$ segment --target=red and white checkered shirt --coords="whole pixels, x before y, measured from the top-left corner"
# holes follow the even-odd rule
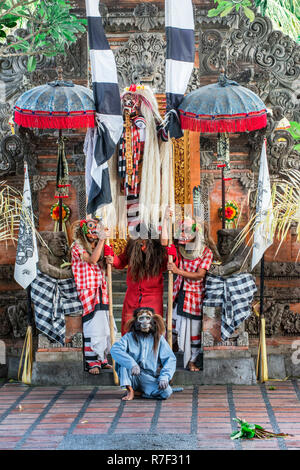
[[[77,242],[74,242],[71,249],[72,259],[72,270],[79,297],[82,303],[84,311],[83,316],[84,316],[93,312],[96,305],[100,303],[104,304],[108,304],[108,297],[106,280],[102,270],[98,264],[92,264],[83,260],[83,254],[88,254],[86,250]]]
[[[174,283],[173,300],[174,301],[183,283],[183,289],[185,292],[183,311],[193,315],[201,315],[201,309],[204,297],[205,284],[203,279],[197,280],[185,278],[178,275]],[[179,252],[179,269],[189,272],[197,272],[199,268],[202,269],[209,270],[213,259],[213,252],[207,247],[205,247],[201,257],[192,260],[182,257]]]

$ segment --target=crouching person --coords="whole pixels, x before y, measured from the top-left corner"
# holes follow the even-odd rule
[[[133,400],[135,395],[140,394],[143,398],[166,399],[172,394],[172,389],[169,384],[176,370],[176,358],[170,347],[164,337],[165,329],[163,320],[152,308],[146,307],[142,307],[135,310],[133,314],[133,318],[127,323],[126,328],[128,332],[117,342],[111,347],[111,355],[116,363],[116,370],[118,374],[121,387],[127,387],[127,394],[121,399],[126,400]]]

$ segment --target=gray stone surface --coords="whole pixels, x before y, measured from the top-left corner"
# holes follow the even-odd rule
[[[59,446],[58,450],[136,450],[192,450],[197,448],[197,437],[189,434],[162,434],[158,433],[150,434],[130,434],[114,434],[110,435],[104,434],[100,434],[88,436],[74,435],[66,436]]]
[[[203,383],[206,384],[242,384],[249,385],[256,384],[256,380],[254,362],[252,358],[227,358],[208,358],[204,356]]]
[[[268,368],[268,377],[271,379],[278,379],[280,380],[286,378],[288,374],[285,365],[285,360],[283,355],[275,354],[268,354],[267,358]],[[254,361],[256,366],[257,359],[257,356],[254,356]]]
[[[298,357],[291,355],[293,356],[285,356],[285,362],[286,372],[287,376],[296,378],[300,378],[300,360],[298,359],[299,355]]]

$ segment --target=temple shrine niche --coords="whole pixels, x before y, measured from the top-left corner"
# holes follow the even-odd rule
[[[239,209],[238,230],[244,226],[249,216],[249,204],[255,204],[254,200],[261,147],[264,136],[267,140],[267,151],[271,180],[275,179],[281,172],[300,168],[300,154],[294,148],[295,142],[288,130],[275,130],[283,116],[292,121],[300,121],[299,90],[297,86],[300,73],[300,46],[279,31],[274,30],[270,19],[257,14],[252,24],[244,15],[236,13],[223,17],[208,18],[207,11],[215,6],[212,0],[194,0],[196,52],[195,65],[187,92],[216,81],[221,69],[225,68],[227,76],[255,92],[265,103],[270,111],[266,130],[231,135],[231,182],[226,188],[226,201],[235,201]],[[58,65],[63,67],[64,77],[84,86],[90,86],[87,41],[84,35],[72,46],[66,57],[41,58],[35,72],[29,75],[23,62],[14,57],[4,60],[0,58],[0,79],[5,85],[5,99],[0,99],[0,179],[22,191],[24,157],[28,161],[34,212],[36,216],[36,224],[39,231],[52,231],[54,226],[50,213],[55,191],[57,144],[58,131],[20,129],[19,133],[13,135],[8,124],[16,99],[26,90],[55,79]],[[120,90],[132,83],[142,83],[152,88],[158,101],[160,113],[164,116],[165,102],[165,54],[164,1],[143,2],[122,0],[117,1],[101,1],[101,11],[107,36],[116,58]],[[296,234],[292,229],[276,257],[277,241],[265,254],[265,306],[267,345],[271,355],[282,354],[285,361],[286,375],[299,375],[299,367],[290,362],[292,342],[300,336],[300,263],[296,260],[300,245],[296,240]],[[174,168],[175,202],[182,205],[192,203],[193,188],[200,184],[205,218],[209,222],[211,235],[217,243],[217,233],[222,227],[219,212],[221,204],[221,175],[217,165],[217,135],[186,131],[183,138],[174,142]],[[0,339],[6,343],[7,361],[11,377],[15,374],[24,339],[26,319],[26,293],[15,283],[13,275],[16,245],[0,245]],[[70,209],[70,223],[85,216],[86,204],[83,145],[85,129],[66,131],[66,150],[71,185],[67,204]],[[238,332],[253,357],[257,354],[259,327],[257,317],[253,313]],[[75,0],[73,12],[82,17],[86,16],[84,0]],[[122,298],[119,294],[115,297],[115,316],[118,323]],[[36,353],[40,349],[51,351],[43,342],[38,344],[36,331],[34,345]],[[124,247],[124,239],[115,239],[113,243],[116,253]],[[80,344],[74,342],[74,354],[80,352]],[[115,279],[121,287],[124,279],[118,274]],[[254,271],[258,285],[259,270],[258,266]],[[224,357],[225,353],[219,350],[217,355]]]

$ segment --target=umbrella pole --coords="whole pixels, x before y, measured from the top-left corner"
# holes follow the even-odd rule
[[[267,353],[266,348],[265,325],[265,317],[263,309],[264,303],[264,254],[261,259],[260,268],[260,328],[260,334],[258,355],[257,362],[257,377],[262,383],[268,381],[268,376]]]
[[[223,166],[221,170],[222,176],[222,229],[225,229],[225,187],[224,172],[224,168]]]
[[[168,301],[167,324],[167,341],[172,350],[173,341],[172,340],[172,324],[173,302],[173,272],[169,270],[168,275]],[[169,207],[172,203],[172,196],[173,178],[173,174],[172,170],[173,166],[173,144],[169,134],[169,139],[171,143],[171,148],[169,162]],[[168,229],[169,235],[169,248],[173,242],[172,223],[172,219],[173,218],[169,217],[169,225]],[[173,263],[173,256],[169,255],[168,259],[169,263]]]

